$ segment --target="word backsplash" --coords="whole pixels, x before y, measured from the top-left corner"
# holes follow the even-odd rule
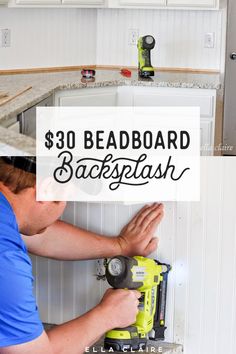
[[[149,202],[158,200],[165,201],[200,201],[200,107],[38,107],[37,112],[37,200],[48,201],[86,201]]]

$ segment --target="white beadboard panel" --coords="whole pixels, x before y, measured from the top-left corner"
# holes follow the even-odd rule
[[[144,10],[112,9],[87,9],[65,8],[0,8],[0,29],[7,28],[11,29],[11,48],[0,48],[0,70],[9,69],[82,65],[86,64],[115,65],[123,66],[128,65],[137,66],[137,47],[129,45],[129,29],[139,29],[140,35],[151,34],[156,38],[156,46],[152,53],[152,62],[155,67],[170,67],[224,70],[225,46],[226,10],[214,11]],[[215,48],[211,49],[204,48],[204,35],[208,32],[215,32]]]
[[[152,64],[157,67],[170,67],[206,69],[214,69],[219,70],[221,62],[222,24],[222,11],[190,11],[168,10],[120,10],[114,9],[107,11],[99,8],[97,20],[97,64],[104,65],[132,65],[137,66],[137,47],[129,45],[129,29],[138,29],[140,35],[152,34],[156,40],[156,46],[152,52]],[[204,35],[209,32],[215,32],[215,48],[211,49],[204,48]]]
[[[7,28],[11,29],[11,48],[0,48],[0,70],[9,69],[68,66],[90,64],[94,64],[96,60],[96,9],[46,9],[42,8],[32,9],[26,8],[22,9],[0,8],[0,29]]]
[[[158,250],[152,256],[172,265],[169,280],[167,307],[167,323],[166,340],[183,344],[185,354],[217,354],[222,351],[231,354],[235,354],[236,312],[236,210],[235,206],[236,194],[236,160],[229,158],[213,158],[202,158],[201,173],[201,202],[165,203],[165,216],[161,224],[155,232],[160,241]],[[36,294],[42,320],[51,323],[60,323],[73,318],[85,312],[97,304],[108,285],[105,281],[97,280],[95,275],[96,261],[68,262],[61,262],[43,259],[39,257],[33,257],[33,267],[36,279]],[[117,235],[123,226],[132,218],[142,205],[132,205],[93,203],[68,203],[63,219],[80,227],[109,236]]]

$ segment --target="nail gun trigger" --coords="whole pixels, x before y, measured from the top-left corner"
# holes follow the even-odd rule
[[[138,307],[139,311],[144,311],[144,307],[145,295],[144,293],[140,293],[142,294],[140,298],[139,299],[139,306]]]

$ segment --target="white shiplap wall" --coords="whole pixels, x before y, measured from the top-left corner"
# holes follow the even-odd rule
[[[41,8],[33,9],[25,8],[21,9],[3,8],[0,7],[0,29],[7,28],[11,29],[11,48],[0,48],[0,70],[24,68],[67,66],[90,64],[94,64],[96,60],[96,19],[97,14],[95,9],[45,9]]]
[[[129,29],[138,29],[140,35],[152,34],[156,39],[156,46],[152,52],[152,64],[157,67],[168,67],[210,69],[220,69],[221,55],[222,35],[222,30],[225,25],[222,21],[222,11],[195,11],[163,10],[118,10],[114,9],[109,11],[98,9],[97,32],[97,64],[124,65],[132,65],[137,66],[137,47],[129,45]],[[204,48],[204,35],[209,32],[215,33],[215,49]]]
[[[173,267],[170,276],[167,311],[167,329],[166,340],[183,344],[185,354],[217,354],[221,352],[229,354],[235,354],[236,340],[236,212],[235,204],[236,196],[236,162],[233,158],[202,158],[201,201],[192,203],[165,203],[165,217],[156,234],[160,237],[160,245],[156,255],[152,255],[162,261],[169,262]],[[33,257],[33,263],[36,276],[36,292],[42,320],[51,323],[60,323],[68,320],[83,313],[95,305],[99,300],[107,285],[102,281],[97,281],[94,275],[96,267],[95,261],[71,262],[59,262]],[[109,235],[117,234],[121,228],[140,207],[140,205],[130,206],[105,204],[69,203],[63,218],[67,221],[91,230]]]
[[[141,35],[152,33],[157,41],[156,47],[152,52],[152,61],[154,66],[211,69],[219,69],[223,67],[224,55],[220,55],[224,49],[224,38],[225,20],[223,15],[226,10],[214,11],[148,10],[100,9],[74,9],[40,8],[32,9],[28,8],[18,9],[1,7],[0,12],[0,29],[11,28],[11,48],[0,48],[0,70],[7,69],[94,64],[105,65],[132,65],[137,66],[137,46],[130,46],[128,36],[130,28],[138,28]],[[215,32],[215,48],[211,49],[204,48],[204,35],[208,32]]]

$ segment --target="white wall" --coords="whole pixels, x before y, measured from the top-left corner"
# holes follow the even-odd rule
[[[187,203],[165,203],[166,215],[156,234],[160,237],[160,245],[156,256],[160,261],[170,262],[173,268],[170,275],[167,311],[167,329],[166,340],[183,344],[185,354],[217,354],[221,352],[229,354],[235,354],[236,338],[236,215],[235,207],[236,193],[236,162],[229,158],[202,158],[201,202]],[[79,262],[58,262],[34,257],[33,262],[36,279],[36,292],[42,320],[50,323],[61,323],[81,314],[96,304],[107,286],[105,282],[96,280],[95,273],[96,266],[95,261]],[[117,234],[121,228],[140,207],[123,205],[70,203],[65,211],[64,219],[81,227],[109,235]]]
[[[97,64],[124,65],[133,65],[137,66],[137,50],[136,46],[130,46],[128,36],[130,28],[139,29],[140,35],[152,34],[156,39],[156,46],[152,52],[152,62],[155,67],[167,67],[215,69],[220,69],[221,51],[222,11],[206,11],[152,10],[115,10],[107,11],[100,9],[98,10],[97,33]],[[208,49],[204,48],[204,35],[209,32],[214,32],[216,41],[214,49]]]
[[[161,10],[75,9],[45,9],[41,8],[29,9],[0,8],[0,29],[9,27],[12,31],[12,48],[0,48],[0,69],[30,68],[37,67],[81,65],[88,64],[113,65],[132,65],[137,66],[137,47],[128,45],[128,34],[130,28],[138,28],[141,35],[149,33],[154,35],[157,41],[156,47],[152,53],[153,66],[211,69],[220,69],[223,56],[221,54],[221,46],[223,42],[222,31],[225,27],[225,21],[222,21],[222,11],[195,11]],[[205,32],[215,32],[215,49],[204,49],[204,36]]]
[[[68,66],[90,64],[94,64],[96,60],[96,9],[44,9],[40,8],[34,9],[23,8],[25,9],[0,8],[0,29],[5,28],[10,28],[12,45],[9,49],[0,47],[0,70],[5,69],[64,66]]]

